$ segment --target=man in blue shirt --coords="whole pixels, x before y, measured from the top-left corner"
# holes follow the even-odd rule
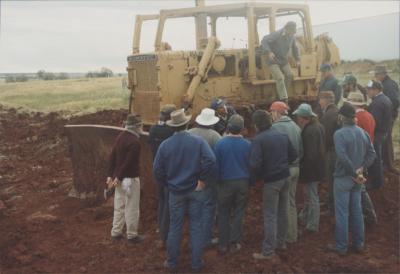
[[[163,142],[159,148],[153,166],[153,172],[156,180],[159,185],[168,187],[169,193],[170,224],[167,242],[167,260],[165,263],[165,267],[172,271],[176,271],[177,267],[185,213],[187,210],[189,215],[189,223],[192,267],[193,271],[200,271],[203,265],[202,256],[204,246],[202,220],[202,208],[207,196],[204,191],[205,183],[211,178],[216,176],[216,159],[209,145],[202,139],[187,132],[187,126],[192,116],[186,116],[182,108],[171,113],[171,120],[167,121],[168,126],[175,128],[175,134]]]
[[[286,239],[288,219],[288,189],[290,181],[290,176],[289,165],[297,159],[297,154],[290,141],[287,135],[271,129],[272,123],[271,115],[266,110],[257,110],[252,117],[253,122],[255,125],[258,133],[252,143],[250,161],[250,167],[255,176],[264,180],[263,195],[264,237],[262,252],[253,254],[253,259],[272,259],[276,258],[275,249],[286,249]]]
[[[228,134],[216,143],[215,152],[219,169],[218,200],[218,216],[219,238],[219,254],[225,254],[228,250],[230,242],[232,251],[239,250],[241,247],[240,243],[242,236],[243,219],[248,200],[249,179],[250,175],[248,166],[251,146],[250,142],[245,139],[240,134],[244,127],[244,120],[240,115],[235,114],[228,120]],[[232,215],[232,222],[229,220]]]
[[[349,214],[351,219],[352,245],[356,252],[362,252],[364,247],[364,224],[361,203],[361,189],[366,180],[363,174],[366,169],[372,164],[376,155],[374,149],[367,133],[355,125],[355,110],[350,104],[346,103],[341,107],[339,114],[339,119],[344,126],[335,132],[334,137],[334,142],[337,158],[334,175],[334,193],[336,226],[335,231],[336,244],[328,246],[329,250],[333,251],[343,256],[347,254],[348,247]]]

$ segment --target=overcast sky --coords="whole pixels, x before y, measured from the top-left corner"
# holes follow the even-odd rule
[[[117,72],[124,72],[126,67],[126,58],[131,52],[135,14],[151,14],[158,13],[160,9],[187,7],[194,6],[194,0],[171,1],[167,0],[161,1],[51,1],[0,1],[1,9],[0,64],[0,72],[35,72],[41,69],[57,72],[86,72],[90,70],[97,70],[104,66],[112,69]],[[291,3],[307,3],[310,8],[312,24],[317,25],[385,14],[399,12],[399,1],[284,1]],[[194,32],[190,21],[183,24],[171,22],[164,35],[163,40],[168,41],[176,49],[194,45]],[[234,47],[245,46],[246,42],[238,33],[245,26],[239,19],[230,21],[221,21],[224,37],[223,46],[228,47]],[[154,42],[155,24],[147,24],[143,32],[142,47],[144,51],[150,51]],[[228,1],[207,0],[205,5],[245,2],[233,0]]]

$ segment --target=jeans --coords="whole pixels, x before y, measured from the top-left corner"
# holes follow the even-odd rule
[[[270,67],[271,73],[274,80],[276,80],[276,86],[278,94],[278,96],[280,100],[287,99],[288,97],[288,93],[287,91],[289,88],[293,79],[293,75],[291,71],[289,63],[281,67],[280,66],[276,64],[271,64]]]
[[[207,186],[204,190],[206,198],[203,208],[203,220],[204,240],[206,245],[211,244],[212,236],[212,231],[215,221],[216,210],[217,190],[216,183],[214,182],[208,182]]]
[[[295,167],[290,167],[290,174],[288,190],[288,224],[286,241],[290,243],[296,242],[297,240],[298,234],[297,229],[298,225],[297,220],[296,195],[296,192],[299,175],[299,167],[297,166]]]
[[[195,191],[185,194],[175,194],[170,191],[169,196],[170,223],[167,244],[167,260],[169,268],[175,268],[177,267],[180,250],[180,246],[185,215],[188,211],[189,219],[189,224],[192,269],[197,270],[202,267],[202,259],[204,244],[204,236],[202,222],[203,205],[206,199],[206,194],[204,190],[200,191]]]
[[[287,208],[288,202],[288,197],[289,177],[285,179],[268,183],[264,183],[263,192],[263,204],[264,226],[264,238],[262,250],[263,255],[270,256],[274,254],[277,247],[281,247],[285,245],[286,240],[288,217],[288,212]]]
[[[333,183],[334,179],[333,175],[335,168],[336,158],[336,153],[334,148],[330,148],[332,149],[327,150],[326,159],[327,166],[327,170],[328,190],[328,199],[327,206],[333,214],[334,210],[334,198]]]
[[[349,215],[350,215],[353,246],[359,249],[363,248],[364,244],[364,224],[361,205],[361,185],[355,184],[351,177],[336,177],[334,180],[335,213],[336,226],[335,229],[336,246],[337,250],[347,252],[348,248]]]
[[[123,182],[130,180],[132,184],[127,192],[123,190],[120,184],[115,187],[114,205],[113,226],[111,232],[111,236],[115,237],[122,235],[123,228],[126,223],[126,230],[127,238],[129,239],[133,238],[138,235],[139,212],[140,198],[140,178],[124,178]]]
[[[376,158],[373,164],[369,167],[368,172],[368,179],[367,189],[376,189],[382,186],[384,182],[383,165],[382,157],[383,145],[387,137],[387,134],[383,133],[375,133],[374,144],[374,148],[376,152]]]
[[[168,202],[169,193],[168,188],[165,186],[160,186],[158,192],[158,212],[157,216],[159,229],[160,237],[162,241],[166,242],[168,236],[169,220],[169,204],[168,206],[169,200]]]
[[[219,244],[220,248],[226,248],[230,242],[233,243],[239,243],[243,234],[243,220],[245,211],[248,201],[248,197],[249,185],[248,180],[244,179],[243,180],[221,181],[218,186],[218,217],[219,239]],[[229,222],[231,218],[233,222]]]
[[[304,188],[305,192],[305,205],[302,211],[299,215],[300,219],[304,221],[306,225],[306,229],[315,232],[319,231],[320,208],[319,198],[318,191],[318,186],[319,182],[310,182],[305,184]]]

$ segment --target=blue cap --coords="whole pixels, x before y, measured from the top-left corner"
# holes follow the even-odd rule
[[[324,65],[323,63],[320,67],[320,71],[323,72],[330,71],[332,70],[332,66],[330,64],[326,63]]]
[[[225,101],[223,99],[219,98],[214,98],[211,103],[210,108],[214,109],[215,110],[216,110],[222,106],[226,105],[225,104]]]
[[[317,116],[312,110],[311,106],[309,104],[303,103],[293,112],[293,114],[302,117],[317,117]]]

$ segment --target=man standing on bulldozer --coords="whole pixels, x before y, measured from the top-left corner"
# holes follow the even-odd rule
[[[296,32],[296,22],[290,21],[281,29],[263,37],[261,44],[262,49],[268,54],[268,60],[267,62],[271,71],[272,76],[276,80],[276,84],[279,100],[287,101],[288,97],[288,93],[287,90],[293,79],[293,77],[288,60],[289,51],[291,48],[293,57],[296,61],[296,65],[298,66],[300,61],[298,48],[297,48],[294,36]]]

